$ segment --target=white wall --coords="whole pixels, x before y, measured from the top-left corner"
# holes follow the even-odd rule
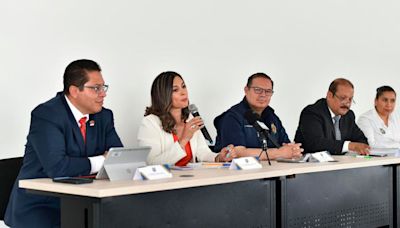
[[[269,74],[276,83],[272,104],[292,139],[294,135],[301,109],[306,105],[325,95],[329,83],[337,76],[344,76],[355,83],[355,99],[357,103],[353,108],[357,115],[371,108],[376,87],[387,83],[398,90],[400,39],[400,1],[338,0],[279,0],[258,0],[250,1],[214,0],[192,1],[188,0],[150,1],[119,1],[79,0],[57,1],[46,0],[28,1],[0,0],[0,6],[0,102],[1,108],[0,117],[2,121],[0,132],[1,158],[22,156],[30,119],[30,112],[36,105],[49,99],[62,89],[62,74],[67,64],[75,59],[88,58],[95,60],[102,66],[104,78],[111,85],[105,106],[113,109],[117,130],[126,146],[135,146],[138,125],[149,102],[150,86],[156,75],[162,71],[171,70],[179,72],[185,79],[190,92],[190,100],[198,106],[211,133],[215,137],[212,121],[214,117],[241,100],[246,79],[250,74],[260,71]]]
[[[306,105],[325,95],[329,83],[337,76],[344,76],[355,83],[355,99],[357,103],[353,108],[357,115],[371,108],[376,87],[388,84],[399,90],[397,78],[399,70],[400,36],[400,1],[312,0],[294,1],[282,0],[234,1],[230,0],[176,1],[114,1],[82,0],[52,1],[48,0],[26,1],[1,0],[0,5],[0,75],[2,83],[0,91],[1,117],[3,121],[0,132],[1,158],[20,156],[23,152],[30,121],[30,112],[36,105],[49,99],[62,89],[62,74],[68,62],[80,58],[89,58],[98,62],[103,68],[103,75],[110,88],[105,106],[114,111],[117,130],[126,146],[135,146],[138,125],[150,100],[150,86],[157,74],[163,71],[172,70],[179,72],[185,79],[189,89],[191,102],[197,105],[211,133],[215,138],[215,130],[212,123],[214,117],[241,100],[246,79],[250,74],[260,71],[269,74],[275,82],[275,92],[271,104],[283,122],[289,135],[293,139],[301,109]]]

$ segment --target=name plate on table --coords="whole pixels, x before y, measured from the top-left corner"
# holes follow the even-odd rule
[[[140,168],[137,168],[133,179],[136,180],[155,180],[168,178],[172,178],[172,174],[163,166],[159,165],[151,165],[153,166],[148,166]]]
[[[230,169],[240,169],[245,170],[258,169],[262,168],[262,165],[253,157],[243,157],[241,158],[237,158],[233,159],[229,168]]]
[[[328,152],[324,151],[320,152],[318,152],[311,154],[312,158],[318,161],[319,162],[332,162],[336,161]]]

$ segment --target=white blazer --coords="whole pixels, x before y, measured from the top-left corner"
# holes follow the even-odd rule
[[[399,114],[395,111],[390,114],[388,122],[388,126],[385,125],[383,120],[379,116],[376,110],[372,109],[361,115],[358,120],[357,123],[359,127],[363,132],[368,139],[369,145],[373,148],[400,148],[400,118]]]
[[[147,158],[148,164],[174,164],[184,157],[186,156],[186,152],[180,146],[179,142],[174,142],[173,135],[164,131],[160,120],[158,116],[151,114],[144,117],[141,124],[139,128],[138,136],[138,142],[139,146],[151,146],[151,150]],[[193,136],[190,142],[193,158],[192,162],[195,162],[196,157],[199,161],[208,161],[213,162],[218,154],[211,151],[206,143],[201,131],[196,131]]]

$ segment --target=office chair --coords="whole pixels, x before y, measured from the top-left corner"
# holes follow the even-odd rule
[[[21,157],[16,157],[18,158],[14,158],[4,159],[0,160],[0,215],[0,220],[4,220],[4,216],[7,206],[9,199],[10,194],[14,183],[21,167],[23,158]]]

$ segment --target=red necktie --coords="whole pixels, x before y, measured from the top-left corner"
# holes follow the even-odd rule
[[[80,126],[80,130],[83,137],[84,142],[86,143],[86,121],[87,117],[83,117],[79,120]]]

